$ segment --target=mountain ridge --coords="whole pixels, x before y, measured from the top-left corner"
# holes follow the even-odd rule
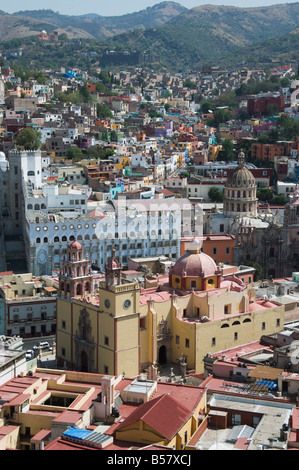
[[[103,16],[92,13],[88,13],[84,15],[66,15],[55,12],[51,9],[33,10],[24,10],[16,12],[9,16],[13,17],[30,18],[31,20],[40,21],[44,23],[48,23],[50,27],[68,28],[69,35],[71,32],[71,28],[75,28],[77,32],[81,29],[83,37],[89,36],[99,40],[103,40],[114,35],[137,28],[156,27],[162,25],[177,15],[187,10],[187,9],[178,3],[170,1],[165,1],[136,12],[123,15],[113,16]],[[0,40],[3,39],[0,30]]]
[[[52,50],[51,60],[55,57],[54,48],[65,61],[62,51],[63,43],[47,47],[47,43],[42,44],[33,37],[43,29],[50,33],[54,30],[68,35],[68,41],[75,39],[91,40],[89,44],[80,45],[80,41],[68,43],[68,49],[78,62],[78,56],[81,46],[81,54],[89,55],[90,47],[97,51],[97,60],[101,66],[101,56],[110,50],[149,53],[161,58],[161,66],[174,69],[180,68],[197,69],[204,65],[224,64],[226,59],[231,63],[245,62],[249,56],[254,64],[262,59],[269,62],[272,54],[279,58],[296,60],[296,47],[298,50],[297,31],[299,24],[299,2],[281,5],[272,5],[268,7],[239,7],[211,5],[207,4],[188,9],[175,2],[166,1],[135,13],[113,17],[103,17],[92,13],[84,15],[84,30],[81,23],[82,16],[67,16],[58,14],[51,10],[38,10],[0,15],[0,38],[11,39],[16,31],[22,37],[31,36],[33,45],[25,44],[23,62],[31,55],[33,64],[41,64],[43,59],[47,62],[49,50]],[[37,52],[43,55],[38,59]],[[254,52],[257,56],[255,61],[253,56]],[[290,35],[295,39],[292,43]],[[23,12],[24,16],[18,15]]]

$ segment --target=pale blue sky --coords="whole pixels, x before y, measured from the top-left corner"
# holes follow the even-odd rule
[[[24,0],[15,0],[12,2],[6,2],[2,6],[0,3],[0,10],[10,13],[22,10],[30,10],[51,9],[62,14],[73,15],[79,15],[89,13],[96,13],[103,16],[115,16],[138,11],[161,2],[158,0],[113,0],[110,2],[104,2],[100,0],[90,0],[86,2],[70,0],[27,0],[25,3]],[[191,8],[205,4],[224,5],[228,5],[242,7],[250,7],[267,6],[275,4],[294,3],[298,0],[236,0],[182,0],[176,1],[187,8]]]

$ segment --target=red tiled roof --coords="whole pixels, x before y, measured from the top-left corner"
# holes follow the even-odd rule
[[[82,412],[78,411],[76,411],[66,410],[54,419],[53,421],[58,422],[68,423],[72,423],[76,424],[82,417]]]
[[[0,429],[0,439],[5,436],[9,434],[18,428],[19,428],[19,426],[9,425],[5,426],[1,426]]]
[[[97,209],[95,209],[91,211],[86,214],[93,219],[103,219],[105,216],[105,214],[101,211]]]
[[[235,449],[243,450],[247,450],[249,444],[248,443],[248,438],[246,437],[244,438],[238,438],[234,446]]]
[[[258,340],[253,342],[244,344],[236,347],[225,350],[219,351],[218,352],[211,355],[211,357],[216,357],[221,359],[223,355],[224,357],[225,355],[226,361],[237,361],[239,356],[242,356],[254,352],[267,350],[268,351],[272,351],[272,350],[271,346],[263,345],[260,340]]]
[[[124,441],[114,440],[114,442],[113,443],[106,446],[103,450],[113,451],[122,450],[130,450],[132,447],[132,442],[128,442]],[[134,443],[134,447],[136,447],[135,445]]]
[[[179,384],[172,383],[166,382],[158,382],[157,387],[157,391],[155,397],[167,394],[182,405],[191,412],[193,412],[202,398],[204,394],[204,390],[198,386],[188,385],[184,385],[183,387]]]
[[[297,407],[293,409],[292,418],[292,428],[295,429],[299,429],[299,407],[298,409]]]
[[[29,394],[21,394],[17,396],[10,401],[9,404],[11,406],[19,405],[23,403],[31,398],[31,395]]]
[[[163,302],[170,299],[172,295],[170,292],[166,292],[165,291],[161,292],[154,292],[147,295],[146,294],[142,294],[140,297],[140,305],[144,305],[146,302],[151,300],[155,302]]]
[[[51,436],[51,430],[45,429],[43,429],[40,431],[31,438],[31,440],[46,440],[50,438]]]
[[[192,414],[189,409],[182,405],[170,395],[165,394],[153,399],[148,402],[138,406],[130,415],[130,416],[117,426],[116,431],[137,421],[141,420],[156,431],[162,436],[169,440],[173,438],[179,430],[186,422]]]
[[[46,450],[86,450],[87,448],[86,446],[84,446],[58,438],[54,440],[43,449]],[[90,447],[89,446],[87,450],[98,450],[98,449]]]

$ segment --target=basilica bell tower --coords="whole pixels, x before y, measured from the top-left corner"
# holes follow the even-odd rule
[[[59,296],[69,300],[73,297],[78,296],[82,298],[93,294],[93,278],[88,259],[86,256],[84,259],[84,251],[80,243],[75,240],[68,247],[66,256],[63,261],[59,276]]]

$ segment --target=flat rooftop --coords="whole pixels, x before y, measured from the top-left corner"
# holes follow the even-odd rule
[[[267,400],[261,400],[253,398],[249,398],[237,397],[214,394],[209,402],[209,406],[218,409],[237,412],[244,412],[262,415],[261,420],[250,437],[250,442],[248,446],[248,450],[257,450],[259,445],[269,445],[271,439],[276,440],[275,448],[284,449],[287,445],[287,440],[284,441],[280,439],[280,431],[284,424],[288,424],[295,405]],[[215,430],[210,430],[214,435],[213,443],[222,442],[224,446],[228,445],[227,439],[228,433],[221,432],[226,430],[219,430],[218,436],[216,442],[215,435]],[[204,441],[209,439],[208,434],[203,440],[199,439],[196,447],[200,448]]]

